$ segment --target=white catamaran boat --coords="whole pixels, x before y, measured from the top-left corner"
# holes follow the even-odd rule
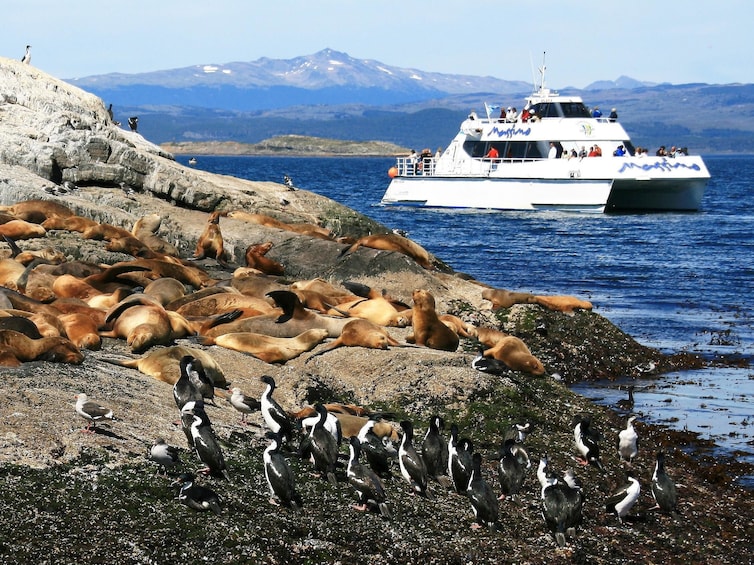
[[[698,211],[710,175],[701,157],[678,152],[675,156],[655,156],[636,149],[619,121],[608,117],[593,117],[578,96],[564,96],[545,88],[543,67],[541,88],[526,99],[526,106],[515,119],[490,117],[491,108],[485,104],[487,117],[482,119],[472,112],[462,124],[458,133],[442,154],[433,156],[427,152],[397,159],[397,164],[387,172],[392,179],[381,201],[385,205],[513,210],[547,209],[601,212],[626,211]],[[589,147],[601,152],[601,156],[588,156]]]

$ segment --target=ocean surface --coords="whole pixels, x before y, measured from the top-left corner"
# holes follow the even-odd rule
[[[545,294],[570,294],[592,301],[596,310],[641,343],[667,352],[684,351],[699,353],[705,357],[736,356],[746,360],[744,368],[715,368],[674,373],[636,383],[634,411],[646,420],[696,432],[715,441],[724,452],[754,461],[754,231],[754,156],[704,156],[712,177],[699,212],[606,215],[559,212],[524,212],[452,211],[390,208],[378,205],[389,180],[386,172],[393,164],[392,158],[292,158],[199,156],[196,168],[252,180],[282,182],[285,174],[292,178],[295,186],[329,197],[390,227],[408,231],[409,236],[455,269],[498,288]],[[573,387],[577,392],[599,403],[612,404],[626,395],[617,382],[591,383]],[[754,487],[754,477],[741,477],[741,481]],[[177,158],[186,165],[189,156]]]

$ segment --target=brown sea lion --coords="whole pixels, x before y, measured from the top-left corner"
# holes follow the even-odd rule
[[[109,241],[113,239],[122,238],[126,238],[132,235],[127,229],[105,223],[99,223],[85,229],[82,233],[82,237],[86,239],[99,240],[105,240]]]
[[[207,296],[191,301],[175,310],[175,311],[184,316],[209,316],[234,310],[242,310],[245,317],[279,313],[279,312],[267,299],[249,296],[235,292],[225,292]]]
[[[265,274],[280,276],[284,274],[284,268],[282,264],[270,258],[266,257],[266,253],[272,248],[272,242],[249,245],[245,252],[246,266],[258,270]]]
[[[306,309],[298,298],[295,293],[287,290],[270,291],[267,295],[273,299],[278,307],[282,309],[282,314],[275,313],[241,319],[214,327],[205,334],[210,337],[215,337],[223,333],[240,332],[247,332],[260,333],[276,337],[293,337],[307,330],[315,328],[326,329],[328,337],[336,338],[341,334],[343,327],[349,320],[345,318],[338,318],[322,315]]]
[[[330,240],[334,240],[334,234],[328,229],[314,224],[302,223],[296,223],[292,224],[285,224],[285,230],[303,235],[307,235],[311,237],[315,237],[321,239]]]
[[[82,233],[88,229],[98,225],[98,222],[91,219],[76,215],[66,216],[53,215],[46,218],[41,224],[46,230],[57,230],[74,231]]]
[[[182,307],[196,300],[209,296],[226,293],[238,294],[237,290],[231,287],[216,285],[214,286],[207,286],[193,292],[187,292],[184,296],[174,299],[166,305],[166,309],[169,310],[176,311]]]
[[[325,296],[331,297],[335,301],[339,303],[348,300],[358,298],[353,292],[345,288],[339,287],[321,278],[317,278],[308,280],[296,281],[290,285],[291,290],[307,290],[317,292]]]
[[[456,351],[459,344],[459,336],[440,320],[435,309],[435,299],[429,291],[422,289],[416,289],[413,293],[413,308],[412,319],[413,333],[406,338],[407,342],[435,349],[447,351]]]
[[[344,325],[340,336],[321,350],[308,358],[307,362],[315,357],[342,346],[349,347],[361,347],[386,350],[391,346],[397,346],[401,344],[389,335],[385,328],[375,323],[365,319],[356,318],[349,321]]]
[[[337,413],[335,414],[341,424],[341,434],[346,438],[357,436],[359,432],[369,419],[368,417]],[[399,435],[395,426],[386,421],[377,421],[372,430],[380,438],[386,437],[395,443],[399,440]]]
[[[102,359],[108,362],[130,368],[134,368],[147,375],[172,385],[180,378],[180,359],[188,355],[199,360],[208,376],[216,387],[227,388],[229,384],[221,368],[213,357],[204,350],[182,346],[170,346],[152,350],[142,358],[127,360],[108,358]]]
[[[170,277],[178,280],[197,289],[213,283],[208,274],[204,270],[192,265],[185,265],[166,259],[148,259],[136,259],[131,261],[116,263],[110,268],[121,268],[131,266],[145,269],[151,271],[153,278],[166,277]]]
[[[199,260],[205,258],[214,258],[222,266],[228,268],[229,266],[225,259],[224,243],[221,231],[219,225],[219,220],[221,216],[221,212],[216,211],[211,213],[204,230],[198,239],[195,251],[192,260]]]
[[[59,319],[63,325],[66,337],[80,349],[85,349],[97,351],[101,349],[101,338],[98,332],[98,326],[96,321],[90,316],[81,312],[72,313],[61,315]]]
[[[169,315],[159,303],[143,295],[131,295],[108,310],[105,319],[106,323],[112,324],[112,329],[108,331],[101,331],[100,336],[105,337],[125,339],[133,353],[140,353],[155,345],[167,345],[171,343],[173,338],[173,329]]]
[[[514,292],[503,289],[489,288],[482,291],[482,298],[492,302],[492,309],[495,310],[502,308],[509,308],[515,304],[530,304],[535,303],[533,294],[521,292]]]
[[[575,297],[558,295],[548,296],[536,295],[534,298],[535,303],[540,305],[550,310],[561,312],[569,314],[573,314],[575,309],[592,310],[593,306],[591,302],[579,299]]]
[[[132,229],[133,236],[144,243],[149,249],[157,253],[173,256],[178,256],[178,249],[173,245],[157,235],[157,232],[161,226],[162,218],[157,214],[149,214],[136,221]]]
[[[223,334],[216,337],[199,336],[199,342],[205,345],[216,345],[251,355],[269,363],[284,363],[310,350],[323,341],[327,335],[327,331],[323,329],[311,329],[291,338],[277,338],[262,334],[243,332]]]
[[[144,288],[143,293],[164,306],[186,295],[186,289],[183,283],[171,277],[163,277],[155,280],[151,282]]]
[[[379,250],[396,251],[414,259],[419,265],[428,270],[434,270],[429,254],[425,249],[415,242],[398,234],[391,233],[387,234],[375,234],[359,238],[356,242],[342,252],[341,256],[350,253],[362,246]]]
[[[18,218],[33,223],[41,223],[51,216],[58,216],[65,217],[72,216],[73,212],[65,206],[55,201],[36,199],[21,201],[8,206],[0,206],[0,210],[8,212]]]
[[[251,296],[265,296],[269,291],[280,290],[288,290],[288,285],[283,283],[275,276],[267,275],[256,270],[246,267],[239,267],[234,271],[233,276],[230,282],[230,286],[243,294]]]
[[[25,221],[20,219],[13,219],[0,225],[0,235],[8,237],[14,240],[27,239],[42,237],[45,237],[47,230],[39,224]]]
[[[440,320],[448,326],[452,330],[461,337],[470,338],[476,337],[476,328],[472,325],[463,321],[459,317],[449,314],[443,314],[438,316]]]
[[[43,337],[35,323],[26,315],[16,315],[8,313],[5,311],[0,311],[0,330],[11,330],[16,331],[25,335],[31,339],[38,339]]]
[[[410,323],[410,317],[404,314],[403,310],[398,310],[391,301],[382,297],[366,299],[361,298],[350,302],[340,303],[327,312],[330,315],[343,315],[349,317],[356,317],[366,319],[382,326],[397,327],[407,327]]]
[[[11,330],[0,330],[0,363],[4,366],[18,366],[23,362],[38,360],[62,363],[79,364],[83,362],[84,356],[78,348],[67,338],[59,337],[43,337],[39,339],[31,339],[22,333]]]
[[[484,350],[483,355],[486,357],[492,357],[502,362],[511,369],[536,375],[544,374],[545,370],[543,364],[536,357],[532,355],[525,343],[520,339],[514,336],[507,336],[499,341],[494,347]]]
[[[286,230],[288,225],[272,217],[260,214],[249,213],[242,210],[235,210],[227,213],[227,217],[233,219],[247,222],[269,227]]]
[[[476,333],[475,337],[484,345],[488,348],[493,347],[504,338],[509,337],[509,334],[496,329],[483,326],[475,327]]]

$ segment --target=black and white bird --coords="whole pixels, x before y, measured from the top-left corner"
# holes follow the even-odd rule
[[[280,432],[268,432],[267,437],[271,440],[263,454],[265,474],[271,497],[269,501],[277,506],[276,498],[283,506],[298,509],[303,508],[303,501],[296,489],[294,476],[286,459],[280,452],[282,441]]]
[[[194,448],[199,459],[205,466],[200,472],[210,474],[214,476],[228,478],[226,464],[223,453],[208,416],[199,402],[194,404],[188,403],[182,408],[182,420],[184,415],[191,415],[190,432],[192,437]]]
[[[302,442],[301,451],[304,456],[308,456],[314,467],[316,472],[326,477],[329,482],[335,486],[338,484],[335,472],[338,456],[338,446],[335,439],[331,433],[325,429],[324,424],[327,418],[328,412],[324,405],[316,404],[315,409],[319,417],[316,423],[311,429],[309,434]]]
[[[491,530],[497,530],[498,526],[499,510],[498,501],[493,489],[483,477],[481,470],[482,457],[480,453],[474,453],[472,456],[472,468],[471,477],[467,489],[467,495],[470,500],[476,521],[471,527],[477,529],[485,526]]]
[[[121,189],[125,194],[125,195],[133,200],[132,196],[135,194],[135,190],[129,185],[122,181],[119,184],[119,185]]]
[[[288,189],[292,191],[296,190],[292,179],[289,175],[284,175],[284,183],[288,188]]]
[[[512,438],[518,444],[523,443],[532,430],[532,425],[529,421],[524,424],[516,423],[512,424],[505,433],[504,439]]]
[[[512,450],[515,445],[515,440],[509,438],[504,441],[499,454],[498,475],[501,491],[500,499],[518,494],[525,479],[525,467],[516,455]]]
[[[617,448],[620,459],[630,465],[638,454],[639,441],[638,436],[633,424],[637,417],[633,415],[628,418],[626,428],[618,433],[618,444]]]
[[[574,427],[574,439],[579,458],[579,462],[583,465],[593,465],[604,473],[605,469],[600,459],[600,448],[601,434],[591,426],[591,420],[588,418],[579,418]]]
[[[552,476],[550,480],[542,484],[542,514],[546,524],[555,538],[557,544],[562,547],[566,545],[566,536],[573,538],[577,528],[582,522],[582,510],[584,499],[583,493],[580,485],[570,469],[564,475],[562,480]]]
[[[95,433],[97,422],[104,421],[112,421],[115,419],[111,409],[89,400],[86,394],[80,393],[75,396],[76,400],[75,411],[88,422],[86,427],[82,431],[88,433]]]
[[[26,47],[25,54],[22,56],[21,61],[24,64],[30,64],[31,62],[31,54],[30,49],[31,51],[31,45],[26,45]]]
[[[423,460],[416,451],[413,445],[413,436],[414,432],[413,424],[409,421],[402,421],[400,425],[403,431],[403,433],[398,451],[398,460],[401,474],[404,478],[411,486],[414,492],[422,496],[428,497],[427,485],[428,481],[427,470]]]
[[[382,482],[375,472],[370,468],[362,465],[359,460],[361,449],[361,443],[357,436],[351,436],[349,446],[349,457],[346,474],[349,483],[357,494],[359,504],[353,507],[361,512],[369,509],[378,510],[384,518],[391,519],[392,515],[387,504],[387,496]]]
[[[267,385],[265,390],[262,394],[260,402],[260,408],[265,422],[270,431],[276,432],[280,431],[284,441],[291,441],[295,427],[293,420],[289,415],[278,403],[273,397],[276,386],[274,379],[270,376],[264,375],[259,379]]]
[[[137,132],[138,124],[139,119],[138,116],[133,116],[128,118],[128,124],[131,131]]]
[[[374,472],[380,477],[387,478],[391,476],[391,463],[393,459],[397,454],[394,449],[389,449],[385,442],[390,439],[378,437],[373,430],[376,421],[370,418],[358,432],[357,436],[361,444],[361,450],[364,454],[369,465]]]
[[[626,516],[637,501],[639,497],[641,489],[640,484],[632,470],[626,472],[627,483],[622,486],[613,493],[606,501],[606,512],[615,514],[621,524]]]
[[[458,428],[456,424],[451,425],[450,437],[448,444],[448,473],[452,481],[455,491],[460,494],[465,495],[471,475],[472,467],[472,459],[473,443],[467,438],[458,439]]]
[[[190,401],[203,401],[203,395],[196,386],[191,378],[192,366],[196,360],[193,356],[187,355],[181,358],[179,362],[179,377],[173,385],[173,397],[179,411]]]
[[[168,472],[168,469],[180,464],[180,455],[179,450],[175,447],[167,444],[163,438],[158,438],[150,448],[149,459],[157,464],[164,472],[166,476]]]
[[[327,416],[323,425],[326,430],[332,434],[336,442],[339,448],[342,441],[342,427],[340,421],[336,415],[328,411],[327,412]],[[301,420],[301,426],[304,431],[308,433],[317,422],[319,419],[319,414],[315,414]]]
[[[656,456],[656,463],[651,482],[651,489],[656,505],[653,510],[658,508],[675,516],[677,515],[677,493],[676,486],[672,478],[666,473],[665,466],[665,455],[663,451],[659,451]]]
[[[501,375],[506,374],[511,370],[503,362],[491,357],[485,357],[483,353],[485,348],[480,344],[478,348],[478,354],[472,359],[471,366],[476,370],[485,373],[495,375]]]
[[[195,477],[189,473],[183,473],[171,484],[180,486],[178,498],[179,502],[197,511],[211,511],[217,515],[222,514],[222,503],[220,498],[215,492],[208,488],[194,483]]]
[[[439,476],[447,473],[448,461],[448,447],[445,438],[441,435],[444,428],[444,421],[439,415],[435,415],[430,418],[428,430],[423,440],[421,454],[427,470],[428,477],[432,479],[437,480]]]
[[[206,372],[201,361],[198,359],[192,357],[186,368],[190,380],[202,396],[203,399],[211,404],[217,406],[214,402],[215,391],[213,381]]]
[[[246,419],[247,415],[252,413],[261,409],[261,402],[255,399],[244,395],[239,387],[233,387],[231,396],[228,399],[229,403],[241,414],[241,424],[246,424]]]

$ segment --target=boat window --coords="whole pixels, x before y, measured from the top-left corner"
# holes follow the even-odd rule
[[[470,141],[466,141],[463,145],[464,149],[471,157],[476,158],[483,158],[487,152],[486,148],[488,144],[486,142]]]
[[[506,159],[521,159],[542,158],[541,152],[537,145],[537,142],[509,142],[504,153]]]
[[[538,106],[538,115],[542,118],[559,117],[558,108],[558,103],[540,103]]]
[[[629,155],[635,155],[635,148],[631,142],[630,140],[622,141],[625,148]]]
[[[582,102],[562,102],[560,105],[564,117],[569,118],[588,118],[592,116]]]

